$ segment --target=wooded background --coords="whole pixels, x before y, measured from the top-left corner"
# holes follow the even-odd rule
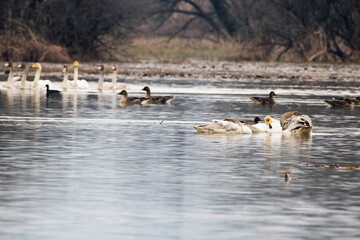
[[[103,60],[116,59],[137,38],[151,38],[164,37],[169,41],[175,38],[185,39],[207,39],[215,43],[226,42],[234,42],[242,46],[231,60],[239,60],[329,62],[358,62],[360,54],[360,1],[355,0],[164,0],[4,0],[0,2],[0,55],[2,60],[66,62],[75,57],[81,60]]]

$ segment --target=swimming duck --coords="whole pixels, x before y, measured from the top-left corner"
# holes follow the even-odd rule
[[[33,83],[30,87],[29,85],[29,89],[34,89],[40,87],[40,88],[44,87],[48,84],[49,86],[51,83],[51,81],[49,80],[40,80],[41,70],[42,72],[42,67],[40,63],[36,63],[32,65],[33,66],[31,67],[36,69],[36,71]]]
[[[284,133],[299,134],[308,134],[312,131],[312,127],[313,127],[311,119],[306,115],[302,115],[297,111],[294,111],[290,112],[284,113],[280,119],[280,124]]]
[[[200,133],[209,133],[213,134],[213,133],[240,134],[251,134],[252,132],[250,128],[246,125],[242,123],[238,120],[233,120],[229,121],[225,120],[224,121],[220,120],[213,120],[211,123],[203,125],[195,126],[193,127]]]
[[[49,85],[47,83],[45,87],[46,87],[46,96],[48,97],[52,95],[59,95],[61,92],[58,90],[53,90],[49,89]]]
[[[122,99],[120,101],[121,104],[143,104],[147,102],[148,100],[148,99],[141,97],[128,97],[128,94],[126,90],[123,90],[118,94],[122,95]]]
[[[325,100],[326,104],[327,102],[328,107],[343,108],[350,108],[354,106],[354,100],[353,100],[349,98],[345,98],[344,100]]]
[[[25,63],[20,63],[15,67],[23,70],[23,74],[21,80],[22,81],[15,82],[13,83],[13,87],[23,89],[21,90],[28,89],[32,89],[33,87],[34,82],[28,81],[27,80],[27,79],[29,68]]]
[[[13,86],[14,81],[17,81],[21,79],[19,76],[15,76],[14,78],[14,67],[12,62],[7,62],[2,66],[5,68],[9,70],[9,74],[6,82],[1,83],[1,87],[5,87],[10,88]]]
[[[277,96],[276,95],[274,91],[272,91],[269,93],[269,97],[253,97],[249,98],[253,101],[254,104],[268,104],[272,105],[275,104],[275,99],[274,101],[273,96]]]
[[[142,90],[142,91],[146,91],[146,95],[145,98],[150,100],[146,103],[151,103],[155,104],[159,103],[161,104],[170,103],[170,102],[173,98],[173,96],[151,96],[151,92],[149,87],[147,86],[145,86]]]
[[[73,66],[74,64],[74,81],[76,85],[77,85],[79,89],[85,89],[89,88],[89,85],[87,81],[85,80],[78,80],[78,78],[79,72],[78,74],[79,69],[79,65],[78,61],[74,61]]]

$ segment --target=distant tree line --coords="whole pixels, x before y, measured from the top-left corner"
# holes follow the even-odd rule
[[[128,42],[135,35],[156,36],[161,34],[171,38],[177,36],[184,36],[191,30],[191,37],[207,37],[215,41],[231,40],[242,44],[253,53],[261,52],[251,60],[284,60],[288,54],[296,55],[298,59],[305,61],[356,61],[360,57],[360,0],[192,0],[2,0],[0,4],[0,55],[3,60],[10,59],[57,61],[67,61],[71,55],[84,59],[103,58],[111,58],[117,47]]]
[[[20,54],[25,54],[27,59],[24,60],[33,60],[43,57],[39,52],[54,51],[54,46],[59,46],[71,56],[75,55],[81,58],[94,58],[99,57],[103,54],[111,54],[111,50],[114,46],[119,45],[130,36],[144,15],[143,10],[149,11],[143,7],[142,1],[138,0],[26,0],[4,0],[0,2],[0,37],[1,45],[0,50],[3,59],[8,58],[25,58]],[[28,52],[23,53],[24,49],[28,48]],[[61,55],[62,53],[56,52]]]
[[[197,18],[207,23],[213,33],[220,39],[226,39],[230,38],[258,49],[265,50],[264,58],[275,54],[275,59],[280,60],[286,53],[291,52],[298,55],[303,61],[329,61],[333,60],[344,61],[359,60],[360,40],[360,1],[355,0],[238,0],[160,0],[162,4],[160,9],[154,14],[158,16],[160,22],[166,23],[165,19],[169,19],[175,15],[181,14],[188,17],[178,29],[182,31],[174,30],[172,34],[180,34],[192,25]]]

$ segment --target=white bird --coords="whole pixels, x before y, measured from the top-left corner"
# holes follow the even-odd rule
[[[252,130],[246,125],[237,120],[212,120],[212,122],[208,124],[196,126],[193,127],[200,133],[215,133],[236,134],[251,134]]]
[[[40,63],[36,63],[32,65],[33,66],[31,67],[36,69],[36,71],[35,75],[34,80],[31,86],[29,86],[29,89],[42,88],[43,88],[47,85],[50,85],[51,83],[51,81],[49,80],[40,80],[41,73],[42,69],[42,67]]]
[[[125,83],[117,83],[117,75],[118,69],[116,65],[113,65],[111,69],[113,70],[112,83],[115,87],[115,89],[119,90],[123,90],[127,89],[127,87]]]
[[[313,125],[311,119],[306,115],[302,115],[297,111],[294,111],[290,112],[284,113],[280,119],[280,124],[284,133],[289,133],[298,135],[301,134],[310,134],[312,130]]]
[[[110,83],[111,82],[104,82],[105,74],[105,69],[103,65],[100,65],[95,69],[100,72],[100,74],[98,82],[98,89],[99,91],[106,90],[116,90],[116,85],[115,87],[114,82]]]
[[[69,68],[66,64],[65,66],[64,64],[62,72],[64,75],[62,84],[62,88],[66,91],[68,89],[77,89],[78,86],[77,85],[75,81],[72,81],[68,80],[69,72]]]
[[[19,76],[15,76],[14,78],[14,70],[13,63],[11,62],[6,62],[3,66],[4,68],[9,69],[9,74],[6,82],[1,83],[0,86],[2,87],[11,88],[13,85],[13,83],[21,79],[21,77]]]
[[[33,89],[34,87],[34,82],[28,81],[27,80],[28,73],[29,71],[29,67],[24,63],[20,63],[15,67],[23,70],[23,74],[21,80],[21,81],[14,82],[13,85],[14,88],[18,88],[23,90],[26,89]]]
[[[259,122],[255,124],[249,125],[248,126],[252,131],[254,133],[280,133],[282,132],[282,128],[280,124],[280,121],[274,119],[269,116],[266,116],[264,120],[264,122]]]
[[[79,72],[78,74],[79,65],[78,61],[76,61],[73,63],[74,67],[74,81],[76,85],[77,85],[79,89],[85,89],[89,88],[89,85],[87,81],[85,80],[78,80],[78,78]]]

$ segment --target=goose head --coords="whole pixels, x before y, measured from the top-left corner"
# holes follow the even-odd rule
[[[78,68],[79,66],[79,62],[78,61],[74,61],[73,65],[74,65],[75,68]]]
[[[352,105],[354,104],[354,101],[352,99],[348,98],[347,97],[344,101],[349,104]]]
[[[127,97],[128,94],[126,90],[122,90],[119,94],[125,97]]]
[[[271,91],[269,94],[270,97],[277,96],[274,91]]]
[[[141,90],[143,91],[150,92],[150,88],[147,86],[146,86],[142,89]]]
[[[111,69],[114,71],[117,71],[118,69],[116,65],[112,65]]]
[[[272,122],[272,118],[270,116],[266,116],[265,119],[265,123],[270,127],[268,128],[272,129],[272,124],[271,126]]]
[[[260,121],[262,120],[258,117],[255,117],[254,121],[256,124]]]
[[[47,83],[45,86],[48,91],[49,89],[49,85]]]

